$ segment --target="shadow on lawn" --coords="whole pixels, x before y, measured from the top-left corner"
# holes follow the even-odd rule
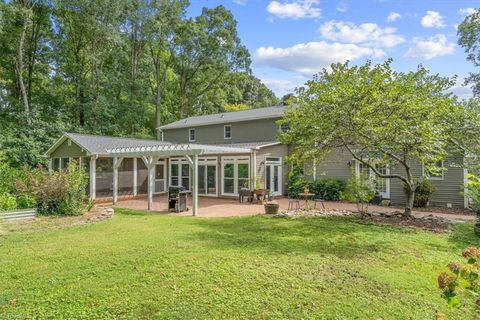
[[[468,223],[464,223],[455,225],[454,229],[449,238],[449,242],[453,244],[459,248],[459,253],[460,255],[464,248],[472,246],[479,247],[480,245],[480,238],[474,232],[474,225],[473,221]]]
[[[317,254],[334,255],[341,258],[361,257],[367,254],[385,250],[392,250],[391,245],[392,239],[386,237],[387,233],[391,236],[398,237],[415,231],[413,230],[374,225],[358,224],[354,218],[331,218],[297,219],[293,220],[287,219],[277,219],[260,217],[252,218],[227,219],[206,221],[201,223],[203,231],[190,234],[194,241],[198,241],[219,249],[259,250],[267,254],[305,254],[313,253]]]

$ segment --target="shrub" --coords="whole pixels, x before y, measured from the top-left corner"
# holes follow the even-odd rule
[[[17,207],[17,202],[15,197],[8,193],[1,193],[0,196],[0,210],[9,210],[16,209]]]
[[[316,194],[316,196],[322,197],[323,199],[336,201],[340,200],[342,194],[346,188],[346,184],[343,180],[339,179],[331,178],[321,179],[309,182],[309,187],[310,191]]]
[[[359,212],[363,213],[368,210],[368,205],[373,198],[375,197],[376,193],[375,187],[375,183],[365,175],[360,175],[352,178],[347,182],[346,192],[342,194],[342,198],[357,204],[357,208]]]
[[[37,208],[39,214],[50,215],[79,215],[83,213],[88,205],[88,198],[86,194],[86,188],[88,181],[86,173],[77,166],[76,162],[71,162],[66,170],[62,171],[56,171],[50,172],[43,170],[39,172],[24,172],[28,177],[27,182],[18,180],[18,188],[26,194],[30,194],[36,201]],[[25,198],[26,202],[32,198]]]
[[[462,264],[458,262],[450,262],[447,266],[450,270],[447,272],[442,272],[438,278],[438,286],[442,291],[442,295],[451,307],[459,307],[462,305],[473,305],[480,308],[480,280],[479,276],[480,272],[480,248],[472,247],[468,247],[462,252],[462,256],[466,259],[466,263]]]
[[[467,190],[465,196],[466,196],[471,199],[472,203],[472,208],[480,219],[480,178],[472,174],[468,174],[467,177],[467,183],[466,188]]]
[[[433,185],[431,181],[427,179],[423,179],[418,183],[415,189],[414,206],[417,207],[426,207],[431,198],[432,194],[436,191],[436,187]],[[406,186],[404,184],[404,191],[407,192]]]

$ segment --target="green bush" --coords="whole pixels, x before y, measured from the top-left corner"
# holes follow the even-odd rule
[[[423,179],[418,183],[415,189],[414,206],[417,207],[426,207],[431,198],[433,193],[436,191],[436,187],[433,185],[431,181],[427,179]],[[404,191],[407,192],[406,186],[404,184]]]
[[[0,211],[3,210],[9,210],[16,209],[17,207],[17,201],[15,197],[8,193],[4,193],[0,194]]]
[[[301,172],[297,171],[295,169],[290,172],[289,176],[288,185],[288,193],[290,197],[298,197],[300,193],[304,192],[306,187],[313,193],[318,197],[324,198],[326,200],[330,200],[337,201],[341,199],[341,194],[345,191],[346,187],[345,181],[338,179],[332,178],[320,179],[312,181],[304,179],[301,175]]]
[[[342,198],[349,201],[357,204],[357,208],[359,212],[363,213],[367,211],[369,202],[376,196],[375,182],[369,178],[364,175],[360,175],[351,178],[348,182],[346,188],[346,192],[342,193]]]
[[[472,208],[475,212],[476,213],[478,218],[480,219],[480,177],[477,176],[469,173],[467,177],[466,191],[465,196],[471,199],[472,203]]]

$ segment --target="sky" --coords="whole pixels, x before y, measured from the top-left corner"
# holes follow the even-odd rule
[[[223,5],[232,12],[238,24],[237,29],[243,44],[247,46],[252,57],[252,72],[257,77],[279,96],[294,92],[295,88],[302,85],[318,72],[332,63],[350,61],[351,64],[362,64],[369,60],[375,63],[381,63],[389,58],[393,58],[393,69],[405,72],[416,69],[420,63],[432,72],[445,76],[458,76],[457,85],[451,90],[461,98],[471,97],[471,89],[462,86],[464,77],[474,70],[471,62],[466,61],[466,55],[463,49],[457,45],[457,27],[472,10],[480,7],[480,0],[349,0],[342,1],[322,0],[192,0],[188,14],[199,15],[203,7],[211,7]]]

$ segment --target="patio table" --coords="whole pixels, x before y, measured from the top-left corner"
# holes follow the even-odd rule
[[[309,208],[308,205],[309,200],[311,199],[316,195],[313,193],[299,193],[299,196],[305,200],[305,208],[307,209]]]

